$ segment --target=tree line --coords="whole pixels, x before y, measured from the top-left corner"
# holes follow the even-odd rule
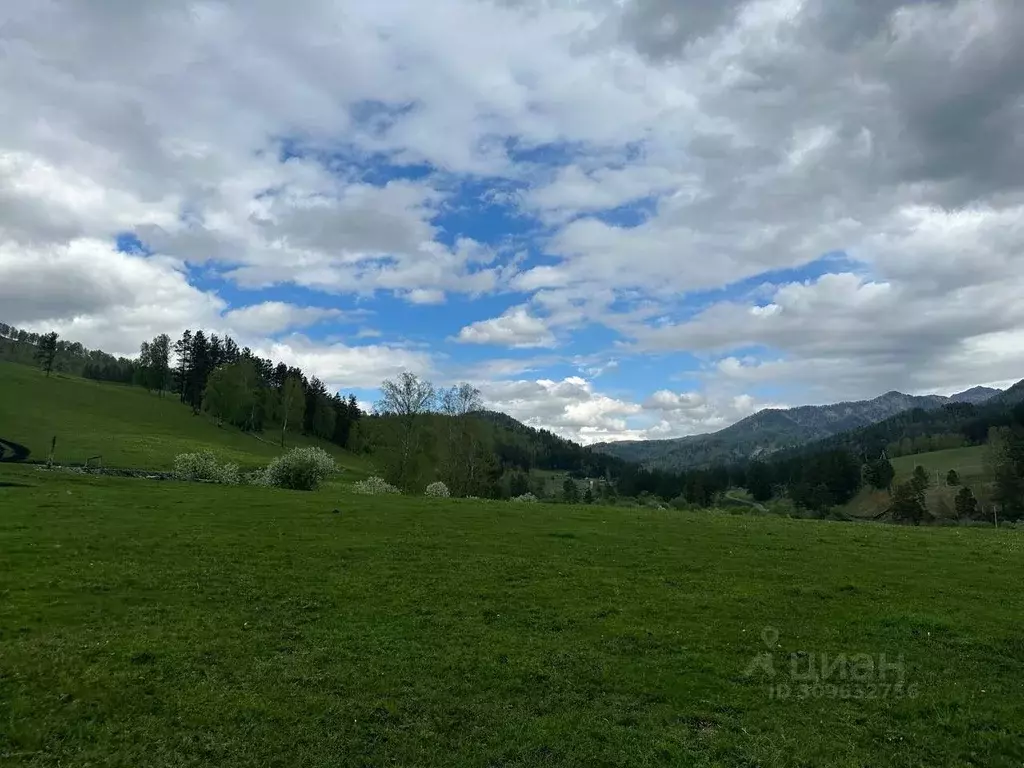
[[[240,348],[232,338],[190,329],[173,343],[165,333],[140,346],[139,365],[144,385],[152,391],[173,393],[196,414],[203,410],[219,421],[256,434],[272,430],[283,447],[290,432],[299,432],[342,447],[349,447],[354,427],[364,415],[353,394],[330,393],[324,382],[314,375],[307,375],[299,368],[258,356],[248,347]]]
[[[917,523],[926,518],[927,476],[895,485],[889,450],[895,446],[909,450],[989,442],[995,499],[1006,520],[1024,516],[1024,405],[1014,409],[1005,401],[978,406],[956,403],[934,410],[913,409],[879,423],[761,459],[681,471],[653,470],[586,448],[545,430],[529,427],[505,415],[485,410],[478,390],[466,383],[439,390],[411,372],[381,383],[381,397],[372,415],[362,413],[354,395],[331,394],[322,380],[295,367],[273,362],[212,333],[187,330],[174,342],[164,333],[141,345],[138,358],[129,361],[58,339],[57,333],[33,334],[0,323],[0,338],[10,342],[0,350],[9,360],[35,359],[47,373],[56,370],[141,386],[161,396],[172,394],[197,414],[204,411],[219,422],[256,433],[272,432],[283,447],[290,433],[302,433],[356,452],[371,453],[388,482],[407,490],[418,489],[435,479],[442,479],[455,495],[497,497],[545,494],[539,470],[569,474],[561,495],[567,500],[648,497],[702,507],[710,506],[731,488],[746,487],[757,502],[785,497],[798,507],[822,514],[851,500],[865,484],[891,491],[893,517]],[[977,501],[967,490],[958,494],[958,508],[968,514]],[[577,481],[584,481],[586,493],[580,494]]]
[[[55,331],[39,335],[0,322],[0,358],[23,363],[36,362],[48,376],[54,371],[93,379],[142,387],[161,396],[176,396],[196,414],[206,412],[218,421],[258,434],[272,429],[283,447],[289,433],[301,433],[348,448],[356,426],[363,415],[355,396],[329,392],[324,382],[298,368],[257,356],[250,348],[239,348],[235,340],[199,330],[186,330],[176,342],[164,333],[142,343],[136,359],[118,358],[98,350],[88,350],[79,343],[61,340]]]
[[[137,364],[135,360],[113,356],[100,350],[89,350],[80,343],[60,339],[56,333],[41,334],[28,331],[0,322],[0,359],[26,364],[38,362],[46,373],[58,372],[92,379],[125,384],[139,383],[136,379]]]

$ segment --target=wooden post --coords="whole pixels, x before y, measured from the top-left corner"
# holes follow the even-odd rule
[[[51,443],[51,449],[49,454],[47,466],[52,467],[54,456],[57,437],[53,436]]]

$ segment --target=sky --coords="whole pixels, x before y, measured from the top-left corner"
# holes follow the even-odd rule
[[[156,334],[210,329],[372,402],[378,382],[408,369],[442,386],[465,380],[479,387],[488,406],[581,442],[672,437],[718,430],[762,408],[868,398],[890,390],[949,393],[980,384],[1006,385],[1024,376],[1024,4],[1015,0],[834,1],[829,0],[329,0],[182,2],[175,0],[39,0],[2,5],[0,20],[0,321],[128,356]]]

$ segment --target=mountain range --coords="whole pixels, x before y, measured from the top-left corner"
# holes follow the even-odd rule
[[[951,403],[982,404],[1001,394],[1001,390],[985,387],[975,387],[949,396],[935,395],[917,396],[891,391],[873,399],[816,406],[804,406],[785,409],[765,409],[717,432],[674,439],[604,443],[593,445],[591,449],[654,469],[678,470],[746,460],[823,439],[844,432],[877,423],[907,410],[918,409],[932,410]]]

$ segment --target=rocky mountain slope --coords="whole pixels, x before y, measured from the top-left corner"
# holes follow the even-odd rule
[[[818,406],[804,406],[788,409],[766,409],[714,433],[668,440],[634,441],[596,444],[592,449],[653,468],[678,470],[746,459],[801,445],[884,420],[901,412],[915,408],[934,409],[948,403],[960,402],[979,404],[1001,394],[999,390],[985,387],[975,387],[948,397],[939,395],[914,396],[892,391],[873,399]]]

